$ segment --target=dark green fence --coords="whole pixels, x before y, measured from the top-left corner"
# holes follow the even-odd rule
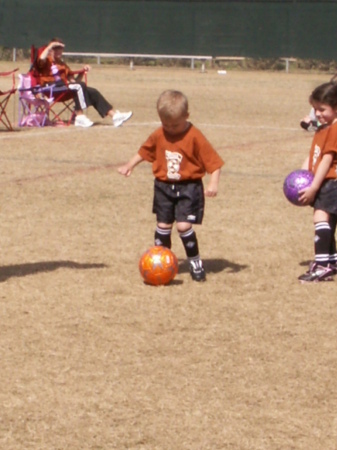
[[[12,48],[29,48],[31,44],[42,45],[52,37],[57,36],[62,37],[67,45],[66,50],[76,52],[132,53],[223,56],[240,56],[256,58],[291,57],[335,60],[337,36],[337,1],[206,1],[164,1],[62,0],[0,0],[0,46]]]

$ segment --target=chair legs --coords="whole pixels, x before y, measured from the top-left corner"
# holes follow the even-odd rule
[[[11,96],[15,94],[16,90],[15,83],[15,73],[19,70],[17,68],[8,72],[0,72],[0,76],[2,79],[6,79],[10,80],[11,84],[11,88],[4,90],[0,90],[0,121],[5,127],[8,131],[13,131],[13,127],[6,110]]]
[[[60,99],[56,99],[53,103],[49,105],[49,117],[51,124],[58,125],[62,125],[67,126],[72,124],[74,120],[75,114],[74,103],[73,99],[65,100]]]
[[[38,100],[32,101],[21,98],[19,100],[19,117],[18,126],[21,127],[28,126],[33,127],[42,127],[50,123],[48,118],[49,114],[48,106],[44,100]]]
[[[53,85],[42,87],[39,86],[31,88],[31,81],[30,76],[20,74],[20,85],[18,89],[19,93],[19,126],[36,126],[41,127],[46,125],[55,126],[67,126],[73,123],[75,111],[74,93],[65,86],[57,86]]]
[[[67,126],[73,123],[73,121],[75,114],[73,101],[63,102],[55,102],[51,103],[46,100],[40,99],[35,99],[35,100],[23,98],[19,98],[19,116],[18,125],[19,127],[30,126],[42,127],[47,125],[52,126],[56,126],[60,125]]]
[[[0,123],[2,123],[8,131],[13,131],[13,127],[11,122],[6,111],[7,106],[12,93],[9,93],[0,103]]]

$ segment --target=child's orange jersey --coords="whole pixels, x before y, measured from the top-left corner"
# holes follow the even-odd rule
[[[152,168],[155,178],[162,181],[172,182],[201,179],[206,173],[211,173],[223,166],[224,162],[202,133],[197,128],[190,124],[188,128],[184,133],[177,135],[169,135],[161,127],[153,132],[140,148],[138,152],[141,157],[145,160],[152,163]]]
[[[309,158],[309,170],[316,174],[318,166],[321,161],[324,154],[328,153],[333,152],[334,155],[332,164],[326,176],[326,179],[337,179],[337,123],[335,123],[330,126],[325,127],[318,130],[315,134],[311,147]]]

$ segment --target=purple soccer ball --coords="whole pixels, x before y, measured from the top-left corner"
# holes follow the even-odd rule
[[[292,172],[286,177],[283,186],[283,191],[286,198],[293,204],[297,206],[303,206],[298,199],[298,195],[299,191],[310,186],[314,178],[314,174],[307,170],[300,169]]]

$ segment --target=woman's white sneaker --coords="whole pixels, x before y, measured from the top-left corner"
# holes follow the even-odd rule
[[[80,114],[76,116],[75,121],[75,126],[84,127],[91,127],[93,124],[93,122],[87,117],[83,114]]]
[[[113,116],[112,120],[114,127],[118,127],[120,126],[126,121],[131,118],[132,114],[133,114],[132,111],[126,112],[121,112],[117,110]]]

